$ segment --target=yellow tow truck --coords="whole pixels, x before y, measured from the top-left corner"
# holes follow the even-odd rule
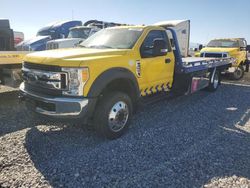
[[[157,100],[173,95],[189,94],[205,88],[210,91],[216,91],[220,84],[220,72],[229,67],[234,63],[234,59],[230,58],[202,58],[188,57],[189,31],[189,20],[182,21],[168,21],[162,22],[149,26],[129,26],[115,27],[104,29],[96,33],[80,44],[79,48],[52,50],[29,54],[25,57],[22,70],[24,81],[20,87],[20,99],[26,102],[29,112],[35,112],[43,116],[55,118],[72,120],[76,119],[83,123],[92,123],[98,132],[107,138],[112,139],[120,137],[128,128],[129,122],[133,113],[138,105]]]
[[[243,38],[227,38],[225,39],[215,39],[210,41],[207,46],[200,51],[200,57],[215,57],[219,58],[230,57],[234,57],[236,60],[236,64],[232,65],[234,66],[230,68],[226,71],[230,73],[231,73],[232,80],[233,79],[238,80],[242,78],[244,75],[244,71],[248,72],[249,70],[249,62],[247,53],[249,52],[250,48],[247,44],[247,41]]]

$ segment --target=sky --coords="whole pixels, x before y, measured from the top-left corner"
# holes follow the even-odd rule
[[[144,24],[149,25],[160,21],[169,20],[187,19],[191,20],[191,42],[205,44],[214,38],[225,38],[240,37],[245,38],[250,42],[250,0],[244,0],[233,1],[227,0],[143,0],[59,0],[45,0],[41,1],[31,0],[0,0],[0,18],[9,18],[12,29],[24,32],[26,39],[33,37],[40,28],[54,21],[69,20],[80,20],[84,22],[91,19],[96,19],[106,21],[138,25]]]

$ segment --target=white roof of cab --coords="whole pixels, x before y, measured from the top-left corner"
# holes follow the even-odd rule
[[[164,21],[158,22],[152,25],[161,26],[163,25],[166,26],[166,25],[170,27],[174,27],[181,23],[186,22],[191,20],[167,20],[169,21]]]

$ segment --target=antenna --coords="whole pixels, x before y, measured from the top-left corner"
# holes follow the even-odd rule
[[[72,8],[72,21],[74,18],[74,10]]]

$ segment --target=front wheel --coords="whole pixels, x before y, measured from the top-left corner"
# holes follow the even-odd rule
[[[94,119],[94,123],[96,131],[103,136],[109,139],[114,139],[118,138],[123,135],[128,128],[130,119],[132,114],[133,107],[132,102],[130,98],[127,94],[120,92],[112,92],[104,95],[97,107],[97,108]]]
[[[232,74],[231,78],[234,80],[240,80],[244,75],[244,70],[245,72],[243,65],[239,65],[236,69]]]

